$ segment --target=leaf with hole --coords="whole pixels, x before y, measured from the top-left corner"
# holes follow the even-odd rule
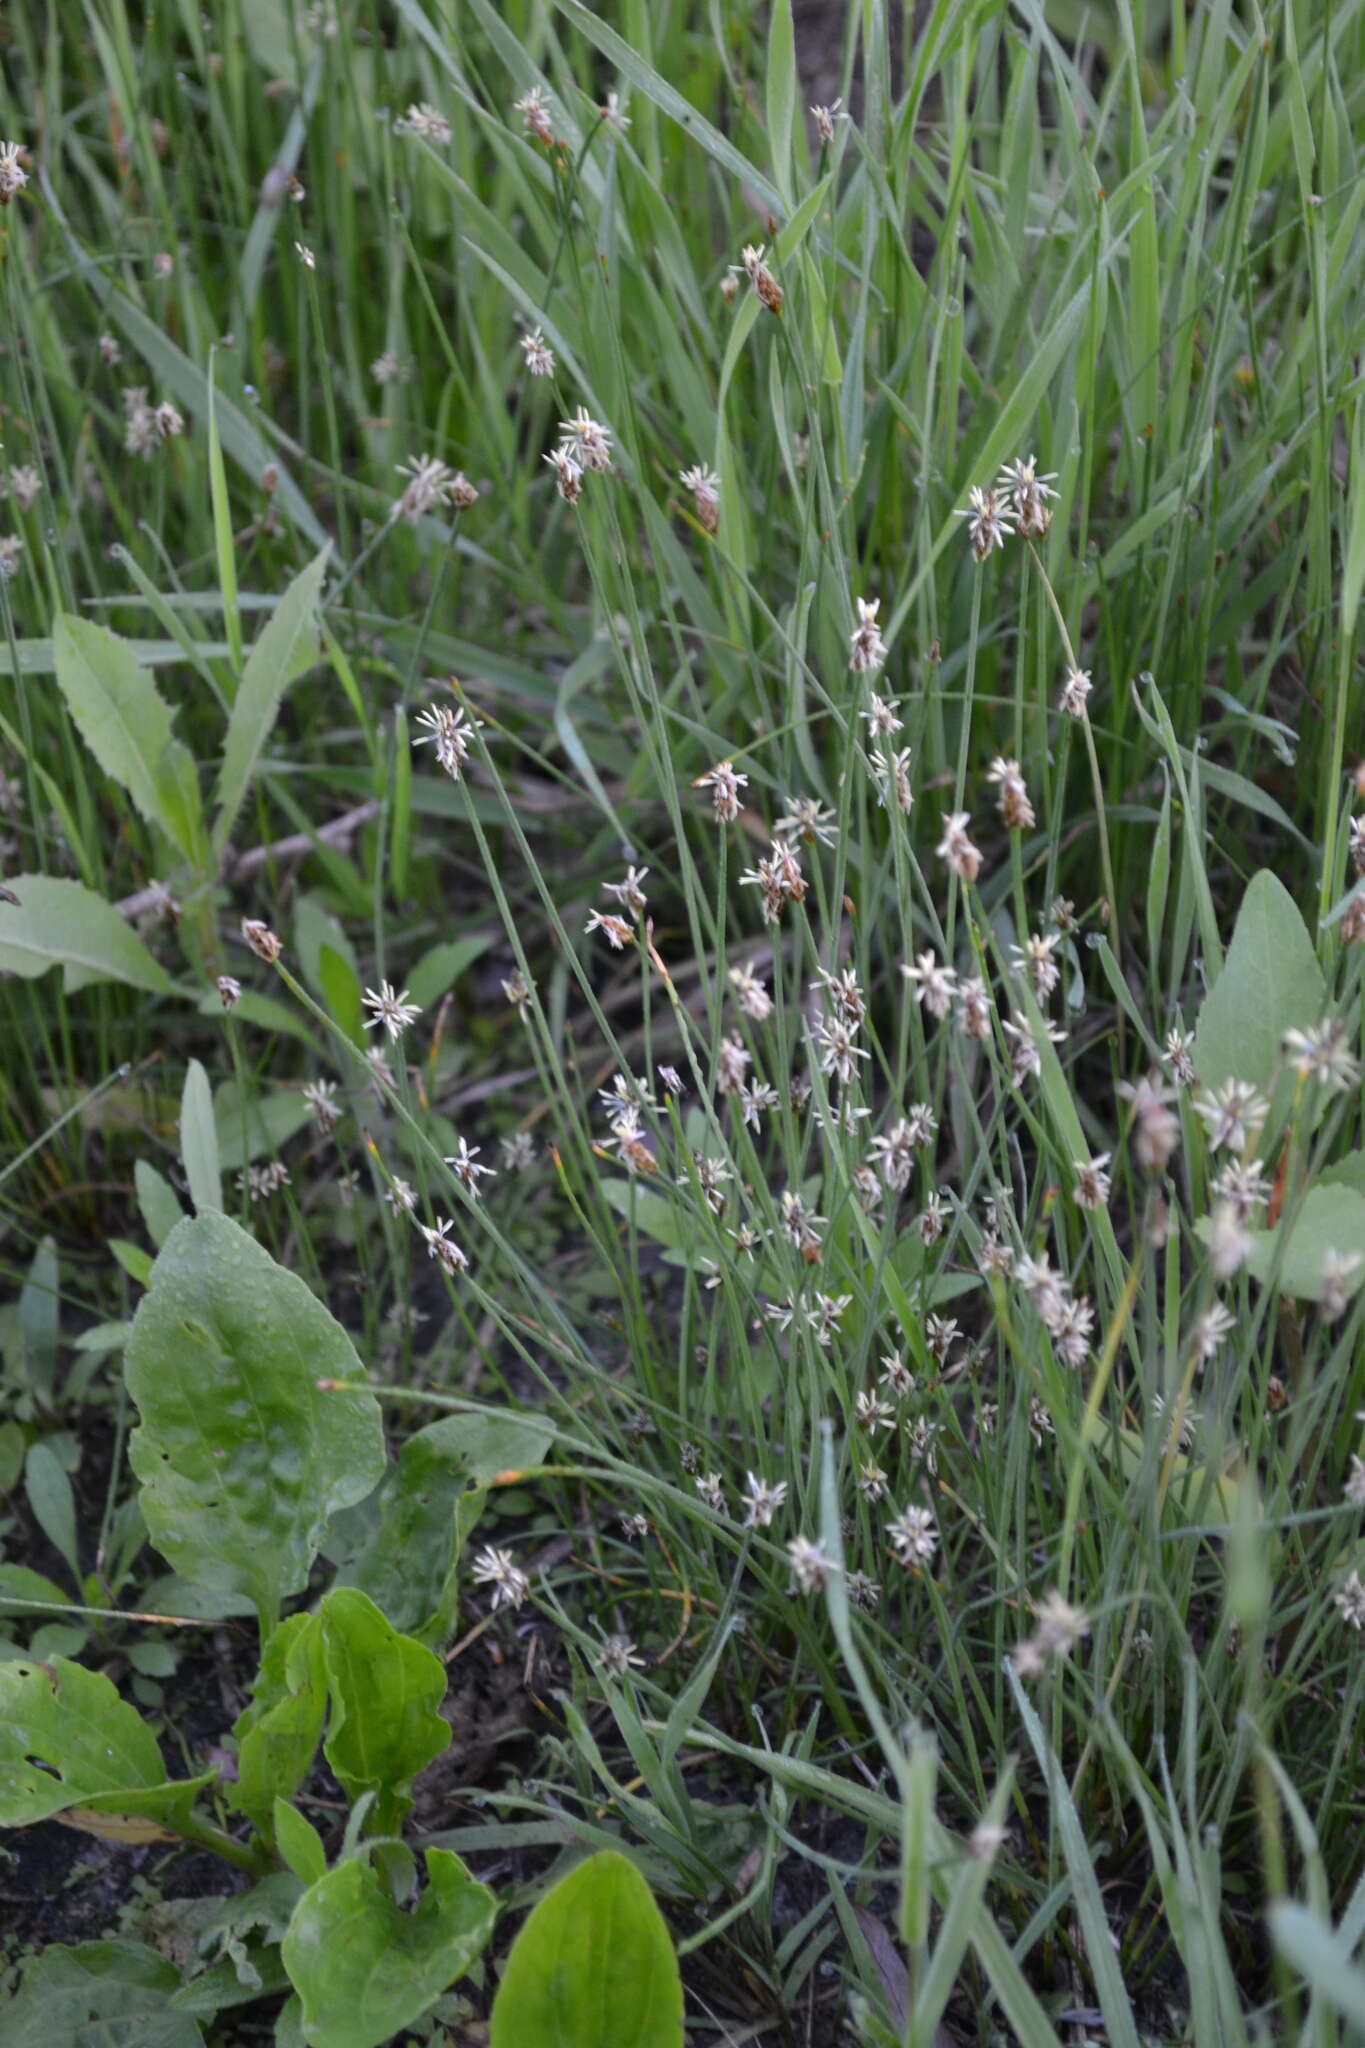
[[[23,1827],[69,1810],[142,1817],[174,1830],[188,1815],[197,1794],[217,1776],[212,1770],[192,1779],[168,1782],[159,1747],[149,1726],[106,1677],[61,1657],[43,1663],[20,1660],[0,1664],[0,1826]]]

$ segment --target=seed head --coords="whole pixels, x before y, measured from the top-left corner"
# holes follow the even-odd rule
[[[742,1526],[747,1527],[769,1527],[778,1511],[784,1503],[788,1492],[787,1482],[781,1481],[769,1486],[756,1474],[749,1471],[746,1475],[747,1498]]]
[[[731,268],[742,268],[760,302],[772,313],[780,315],[783,305],[783,292],[765,261],[765,249],[763,245],[743,247],[741,265]]]
[[[958,515],[968,519],[968,532],[974,558],[979,564],[986,560],[993,548],[1003,548],[1005,537],[1014,531],[1009,498],[1000,498],[994,488],[972,486],[969,492],[969,508],[958,510]]]
[[[890,1547],[899,1562],[908,1567],[918,1563],[929,1563],[938,1545],[937,1525],[931,1511],[923,1507],[908,1506],[885,1526]]]
[[[541,88],[535,87],[527,91],[514,105],[514,111],[522,115],[525,132],[537,140],[547,145],[554,140],[547,101]]]
[[[1087,702],[1093,686],[1090,671],[1071,666],[1065,677],[1059,701],[1059,707],[1063,713],[1073,718],[1079,719],[1087,715]]]
[[[555,367],[555,357],[543,338],[542,330],[538,328],[532,333],[521,337],[520,345],[524,353],[527,371],[533,377],[547,377],[553,375]]]
[[[971,821],[969,812],[947,814],[943,821],[943,836],[936,850],[939,858],[943,859],[960,879],[969,883],[975,882],[980,870],[982,859],[981,851],[971,840],[968,831]]]
[[[850,670],[860,673],[876,671],[884,664],[887,651],[877,620],[881,599],[869,601],[859,598],[855,602],[858,620],[851,636]],[[898,724],[884,729],[893,731],[899,728]]]
[[[390,1042],[396,1041],[421,1014],[420,1006],[410,1003],[407,989],[400,996],[388,980],[382,980],[379,992],[366,988],[363,998],[363,1005],[374,1013],[366,1022],[366,1029],[379,1025],[383,1027]]]
[[[822,1542],[812,1540],[804,1536],[798,1536],[787,1542],[786,1549],[792,1573],[793,1590],[808,1595],[823,1588],[835,1567]]]
[[[0,144],[0,207],[7,206],[12,198],[27,186],[29,176],[19,161],[24,147],[17,142],[7,141]]]
[[[830,106],[814,105],[809,109],[815,124],[817,137],[823,146],[832,142],[834,138],[836,121],[848,118],[847,113],[841,110],[841,99],[836,99]]]
[[[464,763],[468,757],[474,733],[482,727],[482,720],[468,718],[463,709],[443,704],[437,704],[418,714],[415,723],[428,729],[413,739],[413,745],[433,744],[438,765],[455,781],[461,780]]]
[[[694,780],[693,788],[711,788],[713,808],[716,816],[722,822],[732,822],[739,814],[741,807],[740,790],[748,784],[748,776],[734,770],[732,761],[727,759]]]
[[[1344,1622],[1358,1632],[1365,1628],[1365,1587],[1357,1571],[1353,1570],[1335,1591],[1333,1598]]]
[[[529,1577],[517,1566],[510,1551],[489,1546],[479,1551],[472,1560],[472,1576],[475,1582],[492,1586],[492,1606],[495,1611],[503,1605],[518,1609],[530,1592]]]
[[[560,422],[560,431],[563,438],[562,447],[582,469],[602,473],[611,469],[611,432],[580,407],[570,420]]]
[[[282,941],[263,921],[246,919],[242,921],[241,930],[243,938],[254,953],[265,962],[272,964],[279,959],[282,951]]]
[[[411,104],[406,113],[395,125],[399,132],[412,134],[437,146],[444,146],[451,141],[453,133],[452,125],[446,116],[427,103]]]
[[[683,488],[691,492],[698,521],[707,533],[715,533],[718,523],[721,481],[716,471],[700,466],[695,466],[681,472],[679,480]]]

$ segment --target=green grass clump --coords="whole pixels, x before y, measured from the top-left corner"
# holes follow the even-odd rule
[[[77,1495],[127,1568],[107,1604],[142,1608],[117,1341],[72,1343],[132,1312],[155,1166],[173,1202],[183,1070],[203,1064],[242,1221],[342,1314],[399,1434],[450,1403],[543,1407],[559,1432],[551,1474],[513,1486],[461,1618],[511,1654],[531,1617],[554,1668],[552,1720],[443,1838],[463,1853],[619,1841],[671,1905],[696,2039],[788,2039],[1069,2041],[1094,2008],[1110,2042],[1365,2039],[1361,1778],[1365,1189],[1360,1080],[1359,602],[1365,570],[1364,8],[938,3],[893,26],[880,0],[839,13],[841,107],[812,117],[789,13],[539,0],[156,8],[59,0],[6,18],[0,132],[23,146],[1,222],[1,735],[7,878],[62,877],[122,908],[165,984],[24,971],[0,927],[0,1254],[14,1289],[0,1394],[18,1479],[33,1446],[113,1432],[109,1470],[88,1455]],[[216,843],[177,848],[137,804],[63,672],[64,614],[133,642],[206,794],[231,782],[233,706],[262,689],[242,798]],[[327,549],[319,638],[274,691],[251,681],[251,649],[294,578]],[[280,935],[277,964],[241,944],[243,917]]]

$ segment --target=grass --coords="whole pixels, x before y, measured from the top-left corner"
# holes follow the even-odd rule
[[[0,980],[7,1421],[16,1501],[32,1445],[58,1440],[95,1537],[132,1508],[118,1356],[71,1347],[136,1299],[134,1165],[174,1177],[184,1065],[205,1067],[236,1165],[285,1158],[290,1183],[240,1216],[346,1318],[398,1433],[461,1401],[542,1405],[559,1427],[556,1469],[505,1501],[501,1536],[532,1576],[527,1617],[558,1654],[554,1726],[447,1839],[476,1853],[609,1833],[639,1855],[682,1940],[694,2039],[853,2040],[1073,2039],[1094,2007],[1111,2042],[1362,2039],[1361,1645],[1333,1596],[1361,1564],[1359,1504],[1346,1497],[1365,1399],[1361,1295],[1323,1305],[1324,1249],[1350,1252],[1362,1145],[1358,1076],[1333,1089],[1244,1066],[1256,1015],[1359,1037],[1360,953],[1344,941],[1365,513],[1361,372],[1365,9],[934,4],[896,47],[880,0],[848,11],[832,141],[808,122],[788,14],[569,0],[398,0],[387,10],[58,3],[9,12],[0,130],[25,144],[28,185],[0,215],[4,465],[37,467],[43,494],[0,520],[24,545],[0,591],[7,874],[70,875],[114,903],[164,883],[182,908],[144,933],[181,993]],[[99,772],[54,677],[54,616],[92,617],[140,644],[207,787],[259,623],[328,542],[325,654],[284,700],[219,874],[200,880]],[[1206,1236],[1220,1170],[1202,1090],[1238,1071],[1271,1098],[1233,1148],[1265,1168],[1257,1250],[1216,1271]],[[974,561],[960,507],[1026,454],[1056,478],[1050,526]],[[807,892],[768,924],[747,881],[795,796],[819,806],[820,833],[791,833]],[[385,977],[421,1005],[380,1087],[359,1064],[356,1004]],[[936,1018],[900,972],[926,950],[990,991],[983,1038]],[[611,429],[613,467],[563,503],[543,458],[579,406]],[[1248,883],[1269,867],[1304,913],[1312,974],[1284,935],[1229,946]],[[469,476],[476,503],[396,518],[400,466],[429,455]],[[457,703],[480,722],[458,781],[413,743],[427,706]],[[449,1215],[470,1267],[445,1281],[386,1192],[399,1177],[428,1226]],[[1175,1142],[1156,1171],[1134,1140],[1158,1112],[1119,1093],[1164,1060]],[[1017,1654],[1055,1591],[1087,1629],[1028,1679]],[[936,1122],[895,1189],[868,1148],[916,1103]],[[1094,1312],[1070,1364],[1035,1268],[1045,1257]],[[124,448],[130,385],[185,416],[144,460]],[[841,974],[861,1018],[848,1079],[820,1062]],[[1052,938],[1059,988],[1035,996],[1011,962],[1029,934]],[[933,1513],[933,1551],[899,1563],[885,1525],[909,1506]],[[937,856],[946,815],[967,812],[983,860],[970,878]],[[857,599],[877,601],[886,665],[850,670]],[[718,823],[700,778],[726,759],[747,779],[737,820]],[[989,766],[1015,760],[1034,815],[1008,829]],[[761,242],[783,295],[775,316],[732,267]],[[444,1164],[463,1139],[501,1172],[475,1197]],[[1077,1206],[1076,1162],[1111,1154],[1108,1203]],[[240,946],[244,914],[285,939],[278,972]],[[654,1091],[622,1147],[613,1076]],[[876,1926],[896,1932],[914,1994],[903,2017]],[[602,895],[629,865],[648,869],[646,915]],[[732,977],[746,961],[771,994],[771,1015],[746,1015]],[[743,1515],[747,1473],[784,1494],[769,1523]],[[1172,1069],[1167,1036],[1198,1024],[1195,1084]],[[337,1083],[340,1123],[308,1121],[308,1081]],[[678,474],[718,472],[714,532]],[[1083,717],[1057,707],[1071,665],[1094,679]],[[540,90],[554,140],[528,134],[513,103]],[[602,1638],[621,1634],[644,1663],[604,1673]],[[593,909],[625,917],[623,948],[583,929]],[[519,340],[541,331],[554,375],[530,377]],[[1293,1236],[1316,1189],[1331,1243]],[[871,729],[869,689],[899,706],[894,735]],[[403,124],[412,104],[440,110],[449,139]],[[824,1546],[794,1595],[792,1539]],[[211,984],[228,971],[249,991],[226,1016]],[[535,1163],[514,1173],[497,1144],[526,1134]],[[1231,1327],[1199,1357],[1215,1302]]]

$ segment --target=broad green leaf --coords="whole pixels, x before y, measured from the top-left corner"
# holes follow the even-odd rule
[[[282,1268],[229,1218],[211,1210],[179,1224],[156,1261],[148,1293],[139,1307],[125,1358],[126,1382],[142,1418],[129,1443],[129,1459],[140,1482],[149,1538],[180,1574],[212,1590],[249,1595],[268,1635],[284,1597],[303,1591],[330,1514],[363,1498],[377,1482],[386,1462],[379,1406],[369,1393],[322,1391],[318,1378],[359,1379],[364,1370],[346,1333],[302,1281]]]
[[[135,1189],[143,1222],[154,1244],[160,1248],[184,1213],[179,1200],[167,1179],[144,1158],[135,1162],[134,1175]]]
[[[1332,1261],[1344,1261],[1349,1270],[1341,1282],[1348,1299],[1365,1283],[1365,1194],[1342,1182],[1310,1187],[1294,1214],[1274,1230],[1253,1231],[1245,1267],[1255,1278],[1268,1280],[1286,1227],[1288,1232],[1277,1283],[1281,1292],[1301,1300],[1319,1300]]]
[[[214,854],[223,852],[261,753],[271,733],[286,689],[319,658],[321,650],[320,595],[331,543],[324,545],[309,565],[294,578],[252,648],[230,716],[222,765],[215,794],[216,815],[211,829]]]
[[[170,2005],[182,1979],[174,1963],[135,1942],[110,1940],[71,1947],[52,1945],[28,1965],[21,1987],[3,2013],[4,2048],[203,2048],[203,2036],[195,2017]]]
[[[427,1885],[414,1911],[403,1911],[395,1904],[380,1875],[358,1858],[343,1862],[312,1885],[297,1906],[283,1944],[284,1963],[303,2005],[303,2039],[315,2048],[378,2048],[403,2028],[414,2024],[448,1986],[466,1973],[489,1939],[497,1909],[492,1893],[474,1880],[454,1852],[435,1849],[425,1852]]]
[[[307,1885],[315,1882],[324,1875],[327,1865],[325,1847],[317,1830],[300,1811],[282,1798],[276,1798],[273,1809],[274,1838],[280,1853],[294,1875]]]
[[[222,1208],[218,1137],[209,1082],[204,1068],[196,1059],[188,1063],[180,1110],[180,1140],[182,1160],[192,1200],[197,1211]]]
[[[104,772],[125,789],[142,817],[169,838],[187,860],[198,861],[202,851],[202,825],[197,773],[190,750],[173,737],[171,713],[129,643],[95,622],[62,613],[53,624],[53,651],[57,680],[77,728]]]
[[[555,1436],[553,1426],[543,1416],[470,1413],[445,1417],[410,1436],[371,1498],[336,1518],[326,1548],[339,1567],[337,1584],[357,1586],[368,1595],[395,1626],[430,1646],[445,1641],[454,1620],[459,1560],[465,1540],[482,1512],[488,1486],[508,1474],[532,1472],[543,1463]]]
[[[421,1431],[408,1440],[371,1499],[336,1519],[332,1532],[342,1548],[329,1547],[329,1554],[342,1560],[336,1583],[365,1591],[397,1628],[429,1645],[446,1640],[456,1612],[458,1566],[463,1544],[487,1497],[482,1489],[471,1487],[465,1464]]]
[[[487,938],[470,936],[458,940],[438,942],[421,958],[406,976],[412,1000],[424,1010],[433,1008],[472,963],[487,950],[490,942]]]
[[[231,1793],[231,1804],[246,1815],[269,1840],[276,1798],[289,1799],[308,1775],[321,1740],[326,1703],[326,1686],[321,1622],[315,1614],[295,1614],[282,1623],[266,1645],[253,1687],[253,1700],[233,1726],[238,1745],[238,1779]]]
[[[164,1763],[152,1731],[106,1677],[59,1656],[44,1664],[22,1660],[0,1665],[0,1826],[21,1827],[70,1810],[146,1817],[173,1829],[187,1814],[197,1793],[217,1775],[210,1771],[195,1779],[167,1782]]]
[[[485,1487],[511,1473],[526,1474],[543,1464],[555,1436],[554,1426],[546,1417],[534,1414],[471,1412],[447,1416],[421,1430],[411,1441],[423,1441],[439,1448],[463,1465],[471,1485]]]
[[[1355,1150],[1340,1157],[1324,1168],[1317,1178],[1317,1185],[1346,1186],[1365,1196],[1365,1151]]]
[[[1290,895],[1273,872],[1261,869],[1247,886],[1223,968],[1199,1012],[1192,1055],[1200,1086],[1213,1090],[1235,1077],[1267,1093],[1281,1058],[1281,1040],[1286,1029],[1312,1027],[1321,1021],[1325,1006],[1325,984],[1306,926]]]
[[[9,1493],[17,1482],[25,1461],[26,1437],[23,1427],[14,1419],[0,1421],[0,1494]],[[0,1580],[7,1568],[0,1564]]]
[[[17,1369],[30,1388],[50,1404],[54,1384],[60,1335],[59,1263],[53,1238],[45,1237],[38,1242],[19,1296],[15,1330],[6,1345],[6,1360]]]
[[[25,1488],[31,1510],[41,1529],[66,1562],[78,1586],[81,1577],[78,1551],[74,1494],[67,1474],[53,1450],[47,1443],[38,1440],[29,1447],[25,1467]]]
[[[143,1289],[150,1284],[153,1261],[151,1257],[142,1247],[125,1240],[114,1238],[107,1241],[107,1247],[122,1268]]]
[[[324,1754],[352,1804],[367,1790],[378,1794],[370,1818],[372,1832],[395,1834],[412,1803],[410,1788],[413,1777],[450,1745],[451,1725],[436,1711],[446,1691],[446,1668],[430,1650],[394,1629],[366,1594],[354,1588],[335,1588],[324,1597],[320,1611],[331,1712]]]
[[[610,1851],[591,1856],[567,1875],[535,1907],[513,1945],[494,2004],[491,2023],[491,2048],[636,2048],[683,2048],[683,1995],[675,1952],[667,1927],[643,1877],[627,1858]]]
[[[81,984],[96,980],[118,980],[159,995],[174,992],[171,980],[112,904],[74,880],[27,874],[6,881],[18,903],[0,902],[0,969],[33,980],[58,964],[64,968],[68,985],[79,977]]]

